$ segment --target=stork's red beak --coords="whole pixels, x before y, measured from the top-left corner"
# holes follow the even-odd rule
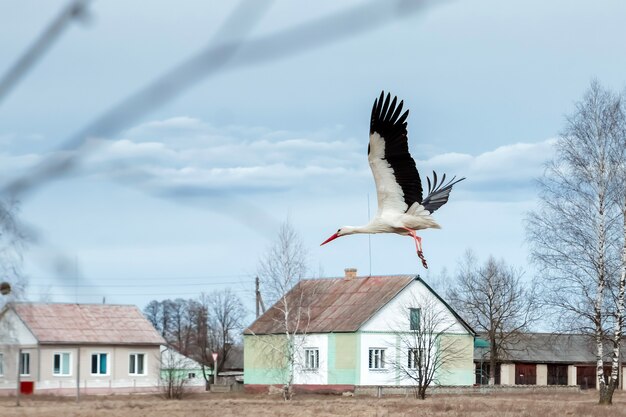
[[[339,237],[337,233],[336,233],[331,236],[325,241],[319,246],[321,246]]]

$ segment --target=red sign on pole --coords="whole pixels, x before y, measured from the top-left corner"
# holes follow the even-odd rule
[[[218,354],[217,352],[213,352],[212,355],[214,363],[214,369],[216,365],[217,364],[217,360]]]

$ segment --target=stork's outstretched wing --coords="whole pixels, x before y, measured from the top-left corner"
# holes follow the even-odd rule
[[[375,180],[378,200],[378,212],[405,212],[413,203],[422,201],[422,187],[419,174],[414,161],[409,152],[406,121],[409,111],[407,110],[401,115],[403,104],[402,100],[397,106],[397,96],[392,101],[389,93],[385,98],[383,90],[379,99],[375,100],[371,115],[370,138],[368,149],[368,159]]]
[[[428,194],[422,203],[425,209],[432,213],[443,205],[448,201],[449,195],[452,189],[453,185],[465,179],[465,177],[456,180],[456,176],[446,183],[446,177],[445,173],[438,183],[437,173],[433,171],[433,180],[431,184],[431,179],[427,177],[428,187]]]

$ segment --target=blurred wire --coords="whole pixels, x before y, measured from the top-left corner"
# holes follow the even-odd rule
[[[18,84],[20,80],[31,68],[47,51],[60,36],[73,20],[85,19],[87,6],[90,0],[73,0],[64,7],[60,13],[40,35],[36,40],[4,75],[0,80],[0,102]]]
[[[31,173],[13,180],[2,188],[2,194],[18,197],[53,179],[62,175],[74,168],[83,156],[97,147],[99,141],[91,139],[108,139],[140,118],[199,82],[227,67],[233,68],[249,66],[278,59],[319,47],[371,30],[394,21],[399,18],[406,18],[422,8],[427,2],[418,0],[372,1],[336,14],[267,35],[245,42],[245,37],[267,8],[269,1],[242,2],[222,26],[231,29],[232,33],[229,39],[216,45],[212,44],[115,106],[67,140],[58,152],[47,158],[35,167]]]

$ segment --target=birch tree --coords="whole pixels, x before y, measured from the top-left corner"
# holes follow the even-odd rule
[[[446,295],[450,302],[463,316],[475,330],[486,335],[489,345],[489,385],[495,384],[496,366],[500,359],[508,354],[507,347],[515,344],[538,318],[538,299],[534,283],[524,283],[523,278],[523,272],[507,264],[502,260],[498,261],[491,255],[483,265],[479,265],[475,256],[471,251],[467,251],[456,276],[456,281]]]
[[[305,342],[310,321],[311,303],[313,295],[304,285],[300,285],[307,271],[307,253],[299,236],[290,223],[286,221],[280,227],[276,240],[259,262],[258,272],[263,288],[264,298],[275,304],[265,313],[270,315],[276,326],[282,333],[281,342],[275,346],[271,344],[267,346],[272,356],[284,364],[285,374],[283,395],[286,400],[292,399],[293,391],[294,375],[299,357],[298,353]]]
[[[540,268],[546,304],[554,309],[559,320],[557,326],[564,330],[585,332],[595,339],[597,366],[597,380],[600,404],[611,404],[613,393],[618,384],[618,365],[624,306],[624,282],[620,278],[620,242],[622,238],[623,210],[620,209],[624,194],[623,179],[625,120],[623,97],[601,87],[597,81],[593,81],[590,87],[572,114],[567,117],[565,129],[556,142],[554,159],[548,164],[540,182],[540,205],[538,210],[528,215],[527,223],[532,257]],[[607,380],[603,367],[606,356],[604,346],[607,339],[613,342],[611,375]]]

